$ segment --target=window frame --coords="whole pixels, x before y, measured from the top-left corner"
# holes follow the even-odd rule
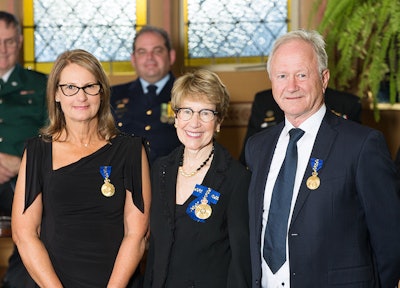
[[[22,25],[23,41],[23,52],[24,66],[25,68],[35,70],[47,74],[49,74],[54,62],[36,62],[35,57],[34,32],[35,28],[34,17],[34,0],[23,0],[23,21]],[[101,61],[102,65],[107,74],[111,76],[126,75],[134,74],[130,59],[127,61]],[[135,26],[137,31],[147,23],[147,0],[131,0],[136,2],[136,17],[137,21]]]
[[[241,67],[244,69],[249,69],[262,67],[263,70],[265,65],[264,65],[268,58],[268,55],[261,56],[245,57],[230,57],[208,58],[210,57],[202,58],[189,58],[188,31],[188,27],[187,23],[189,22],[188,15],[188,0],[183,0],[183,5],[182,9],[183,13],[183,45],[184,55],[183,60],[185,67],[211,66],[215,68],[219,66],[225,68],[231,66],[237,67]],[[287,29],[289,32],[292,28],[293,24],[292,4],[297,6],[297,0],[287,0]]]

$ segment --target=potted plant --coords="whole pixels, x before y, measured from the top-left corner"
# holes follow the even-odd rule
[[[393,104],[398,101],[397,96],[400,90],[400,0],[316,0],[314,9],[324,10],[322,18],[317,30],[325,36],[326,47],[329,58],[329,64],[331,75],[331,85],[338,89],[351,91],[363,98],[369,96],[368,99],[372,102],[375,112],[375,119],[379,122],[379,112],[377,108],[379,90],[385,83],[389,89],[389,102]]]

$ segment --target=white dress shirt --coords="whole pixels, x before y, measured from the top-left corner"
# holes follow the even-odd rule
[[[309,164],[309,160],[314,143],[323,118],[327,108],[324,104],[317,112],[301,124],[298,128],[302,129],[306,133],[297,141],[298,155],[298,162],[290,211],[288,222],[288,228],[291,221],[292,214],[299,190],[306,169]],[[290,138],[289,131],[294,127],[285,117],[285,126],[282,131],[278,140],[272,160],[270,170],[266,182],[264,196],[264,208],[262,222],[263,226],[261,236],[261,255],[263,254],[264,236],[266,227],[273,188],[277,177],[285,156],[288,143]],[[271,271],[263,257],[262,258],[262,287],[275,288],[290,288],[290,279],[289,258],[287,236],[286,238],[286,261],[280,269],[274,275]]]

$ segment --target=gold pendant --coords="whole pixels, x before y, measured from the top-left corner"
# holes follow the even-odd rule
[[[203,199],[201,204],[197,205],[197,206],[195,210],[195,214],[197,218],[202,219],[202,220],[207,219],[211,216],[212,212],[212,209],[210,205],[206,203],[208,201]]]
[[[115,193],[115,188],[113,184],[111,184],[109,179],[107,177],[104,181],[104,183],[101,188],[101,191],[104,196],[109,197],[113,196]]]
[[[317,189],[320,185],[320,181],[319,177],[315,174],[313,172],[313,175],[308,178],[306,182],[307,187],[312,190],[313,190]]]

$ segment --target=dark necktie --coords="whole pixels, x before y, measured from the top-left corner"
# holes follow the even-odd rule
[[[297,166],[297,141],[303,136],[304,131],[298,128],[294,128],[289,131],[290,137],[289,143],[286,151],[286,155],[280,170],[273,189],[264,240],[263,256],[274,275],[286,261],[286,241],[288,221]]]
[[[147,86],[147,91],[146,95],[149,97],[153,97],[157,96],[156,91],[157,90],[157,86],[155,85],[151,84]]]
[[[0,80],[0,91],[2,89],[5,83],[1,77]]]
[[[156,94],[157,88],[157,86],[152,84],[151,84],[147,86],[147,93],[144,95],[146,98],[147,105],[150,107],[153,107],[155,105],[157,97],[157,92]]]

